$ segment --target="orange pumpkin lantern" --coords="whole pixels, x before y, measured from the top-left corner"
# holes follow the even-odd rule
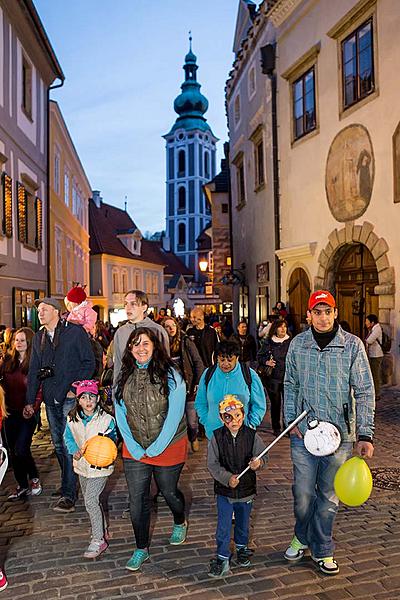
[[[117,458],[117,447],[113,440],[103,434],[99,434],[89,439],[86,443],[85,451],[83,455],[92,467],[97,468],[105,468],[111,466]]]

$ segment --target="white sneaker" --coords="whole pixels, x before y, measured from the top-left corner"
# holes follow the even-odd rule
[[[305,551],[309,547],[301,543],[296,536],[294,536],[289,546],[285,552],[284,558],[289,561],[295,562],[303,558]]]
[[[36,496],[41,494],[42,492],[42,487],[39,479],[38,478],[34,478],[31,480],[31,484],[30,493],[32,496]]]
[[[93,559],[98,557],[101,554],[108,548],[108,544],[104,539],[100,540],[96,540],[92,539],[87,549],[84,553],[84,557],[89,559]]]

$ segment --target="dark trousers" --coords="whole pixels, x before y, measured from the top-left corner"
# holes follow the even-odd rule
[[[36,416],[25,420],[20,412],[11,412],[7,418],[3,421],[5,437],[10,453],[10,458],[14,473],[14,475],[19,487],[24,488],[28,488],[29,480],[38,477],[38,473],[31,451],[31,446],[33,434],[37,423]]]
[[[231,503],[226,496],[216,495],[218,516],[216,533],[217,551],[217,556],[222,559],[230,559],[230,546],[232,522],[232,515],[235,514],[234,537],[234,542],[237,547],[247,546],[249,539],[249,530],[250,514],[252,509],[253,501],[243,502],[237,502]]]
[[[128,488],[130,504],[130,514],[136,542],[137,549],[148,549],[149,541],[150,519],[151,500],[150,502],[150,487],[152,476],[153,476],[161,494],[164,498],[172,513],[175,525],[182,525],[185,521],[185,502],[184,497],[177,486],[184,463],[172,466],[156,466],[129,459],[123,459],[124,470]]]
[[[46,404],[46,411],[50,432],[56,455],[61,471],[61,491],[62,497],[68,498],[74,503],[76,499],[77,478],[73,468],[72,455],[68,453],[67,447],[64,442],[64,433],[66,426],[66,421],[68,413],[75,405],[76,400],[67,398],[63,404],[59,403],[55,404],[55,402]]]
[[[283,392],[284,388],[283,383],[275,380],[270,380],[267,384],[267,391],[271,406],[271,419],[272,429],[276,431],[281,429],[281,409],[283,396]]]
[[[383,357],[369,357],[369,361],[373,378],[375,391],[375,395],[376,399],[380,398],[381,375],[381,365]]]

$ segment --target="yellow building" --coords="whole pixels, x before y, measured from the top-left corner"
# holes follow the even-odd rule
[[[87,292],[89,296],[89,243],[88,220],[88,201],[92,194],[90,185],[77,153],[57,102],[50,100],[50,251],[49,255],[50,267],[49,292],[51,296],[63,299],[75,281],[88,286]]]

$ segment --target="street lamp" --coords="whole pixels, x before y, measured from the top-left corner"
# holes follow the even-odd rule
[[[203,257],[199,259],[199,266],[200,270],[202,273],[206,273],[208,268],[208,262],[207,258]]]

